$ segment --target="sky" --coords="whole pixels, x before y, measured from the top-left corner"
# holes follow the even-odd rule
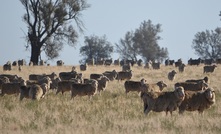
[[[83,20],[85,27],[84,33],[80,34],[76,47],[72,47],[65,45],[59,57],[52,61],[48,61],[51,65],[55,65],[56,61],[62,59],[66,65],[78,65],[80,60],[83,58],[79,53],[79,49],[84,45],[84,37],[94,35],[101,37],[101,36],[106,35],[108,41],[114,45],[115,43],[119,43],[119,40],[125,36],[126,32],[131,31],[135,31],[143,21],[151,20],[154,25],[161,24],[162,32],[158,34],[162,38],[159,42],[159,46],[167,48],[169,53],[169,58],[176,60],[180,58],[185,62],[190,58],[198,58],[191,46],[195,33],[207,30],[214,30],[218,27],[221,27],[221,17],[219,16],[221,9],[221,0],[167,0],[107,0],[89,0],[87,1],[91,6],[87,10],[83,11],[81,19]],[[22,21],[22,17],[25,12],[25,10],[19,0],[3,0],[0,5],[0,59],[0,65],[4,64],[8,61],[13,61],[21,59],[25,59],[29,63],[31,52],[24,47],[27,43],[24,38],[27,33],[27,25]],[[114,53],[111,58],[115,59],[120,58],[119,54]],[[46,60],[47,59],[42,53],[42,59]]]

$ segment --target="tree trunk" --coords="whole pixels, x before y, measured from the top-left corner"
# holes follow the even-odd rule
[[[42,46],[40,41],[38,37],[34,34],[32,33],[33,34],[28,34],[31,45],[31,57],[30,61],[33,62],[33,65],[38,65],[38,64],[40,53],[41,46]]]
[[[38,65],[39,58],[40,54],[40,47],[35,45],[31,45],[32,49],[31,47],[31,57],[30,61],[33,62],[33,65]]]

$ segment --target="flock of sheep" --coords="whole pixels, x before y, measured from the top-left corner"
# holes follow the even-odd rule
[[[200,79],[194,80],[196,79],[187,80],[184,82],[178,82],[174,84],[174,91],[163,91],[168,86],[164,81],[160,81],[156,83],[149,83],[143,78],[139,81],[135,81],[131,80],[133,74],[131,68],[131,64],[123,64],[122,67],[122,71],[117,72],[116,70],[110,71],[106,71],[100,74],[94,73],[90,74],[90,78],[83,78],[83,74],[77,72],[74,66],[70,72],[60,72],[58,75],[54,73],[48,74],[30,74],[28,80],[24,80],[24,79],[16,75],[2,74],[0,76],[0,83],[1,95],[10,95],[15,94],[20,95],[20,102],[25,98],[35,100],[39,100],[43,98],[51,90],[56,90],[56,94],[60,93],[70,92],[71,100],[76,96],[88,96],[90,98],[97,93],[101,94],[108,86],[108,82],[116,80],[119,81],[124,81],[124,85],[125,93],[127,94],[130,92],[137,92],[139,93],[144,105],[144,113],[147,114],[151,111],[160,112],[165,111],[166,113],[170,112],[171,116],[173,111],[179,109],[179,113],[181,114],[185,111],[197,111],[202,114],[204,110],[210,108],[215,102],[215,93],[213,88],[209,87],[209,78],[207,77]],[[203,73],[212,73],[217,66],[215,65],[205,65],[204,68]],[[168,73],[168,80],[174,81],[177,72],[173,70]],[[179,72],[184,72],[186,64],[180,63],[175,67],[178,67]],[[152,63],[147,63],[145,67],[156,69],[161,67]],[[85,65],[80,65],[80,70],[83,71],[87,70],[88,64],[83,64]],[[59,61],[59,66],[65,64],[61,61]]]

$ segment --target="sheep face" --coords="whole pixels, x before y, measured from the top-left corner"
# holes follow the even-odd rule
[[[214,103],[215,101],[215,91],[213,89],[209,88],[206,90],[205,91],[205,95],[206,97],[209,101]]]
[[[180,86],[181,87],[177,87],[175,90],[175,93],[176,97],[183,101],[185,97],[185,95],[184,88]]]
[[[160,88],[160,92],[161,91],[166,87],[167,87],[167,84],[162,81],[158,81],[160,82],[157,82],[157,84]]]

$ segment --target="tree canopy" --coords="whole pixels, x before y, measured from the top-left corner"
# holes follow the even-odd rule
[[[20,1],[24,7],[26,12],[23,17],[23,21],[27,24],[28,30],[27,38],[28,42],[27,48],[31,47],[31,56],[30,60],[36,65],[38,64],[40,54],[43,50],[49,59],[53,59],[59,56],[59,52],[62,50],[63,44],[68,44],[73,47],[77,41],[78,33],[77,28],[80,32],[83,31],[84,26],[82,21],[80,19],[82,11],[90,7],[85,0],[20,0]]]
[[[80,48],[80,53],[83,57],[84,58],[80,61],[84,62],[88,60],[93,59],[95,60],[95,62],[101,59],[106,59],[110,58],[113,51],[113,47],[111,43],[107,41],[107,39],[105,35],[101,37],[100,37],[93,35],[91,36],[85,36],[85,42],[84,40],[85,45]]]
[[[116,52],[118,52],[121,56],[121,57],[125,58],[125,57],[137,60],[137,56],[141,56],[145,61],[153,60],[152,61],[158,60],[156,61],[161,61],[166,58],[168,57],[168,53],[167,48],[161,48],[158,43],[158,39],[159,41],[161,38],[158,34],[162,31],[161,29],[161,25],[159,24],[155,24],[157,25],[152,24],[151,20],[149,20],[141,23],[140,27],[133,32],[127,32],[124,39],[120,39],[120,40],[119,44],[115,44],[116,48]]]
[[[217,58],[221,58],[221,28],[216,28],[213,32],[213,30],[210,31],[208,30],[196,33],[195,35],[195,39],[194,37],[192,47],[195,51],[196,55],[197,55],[201,58],[207,59],[208,58],[216,59]]]

